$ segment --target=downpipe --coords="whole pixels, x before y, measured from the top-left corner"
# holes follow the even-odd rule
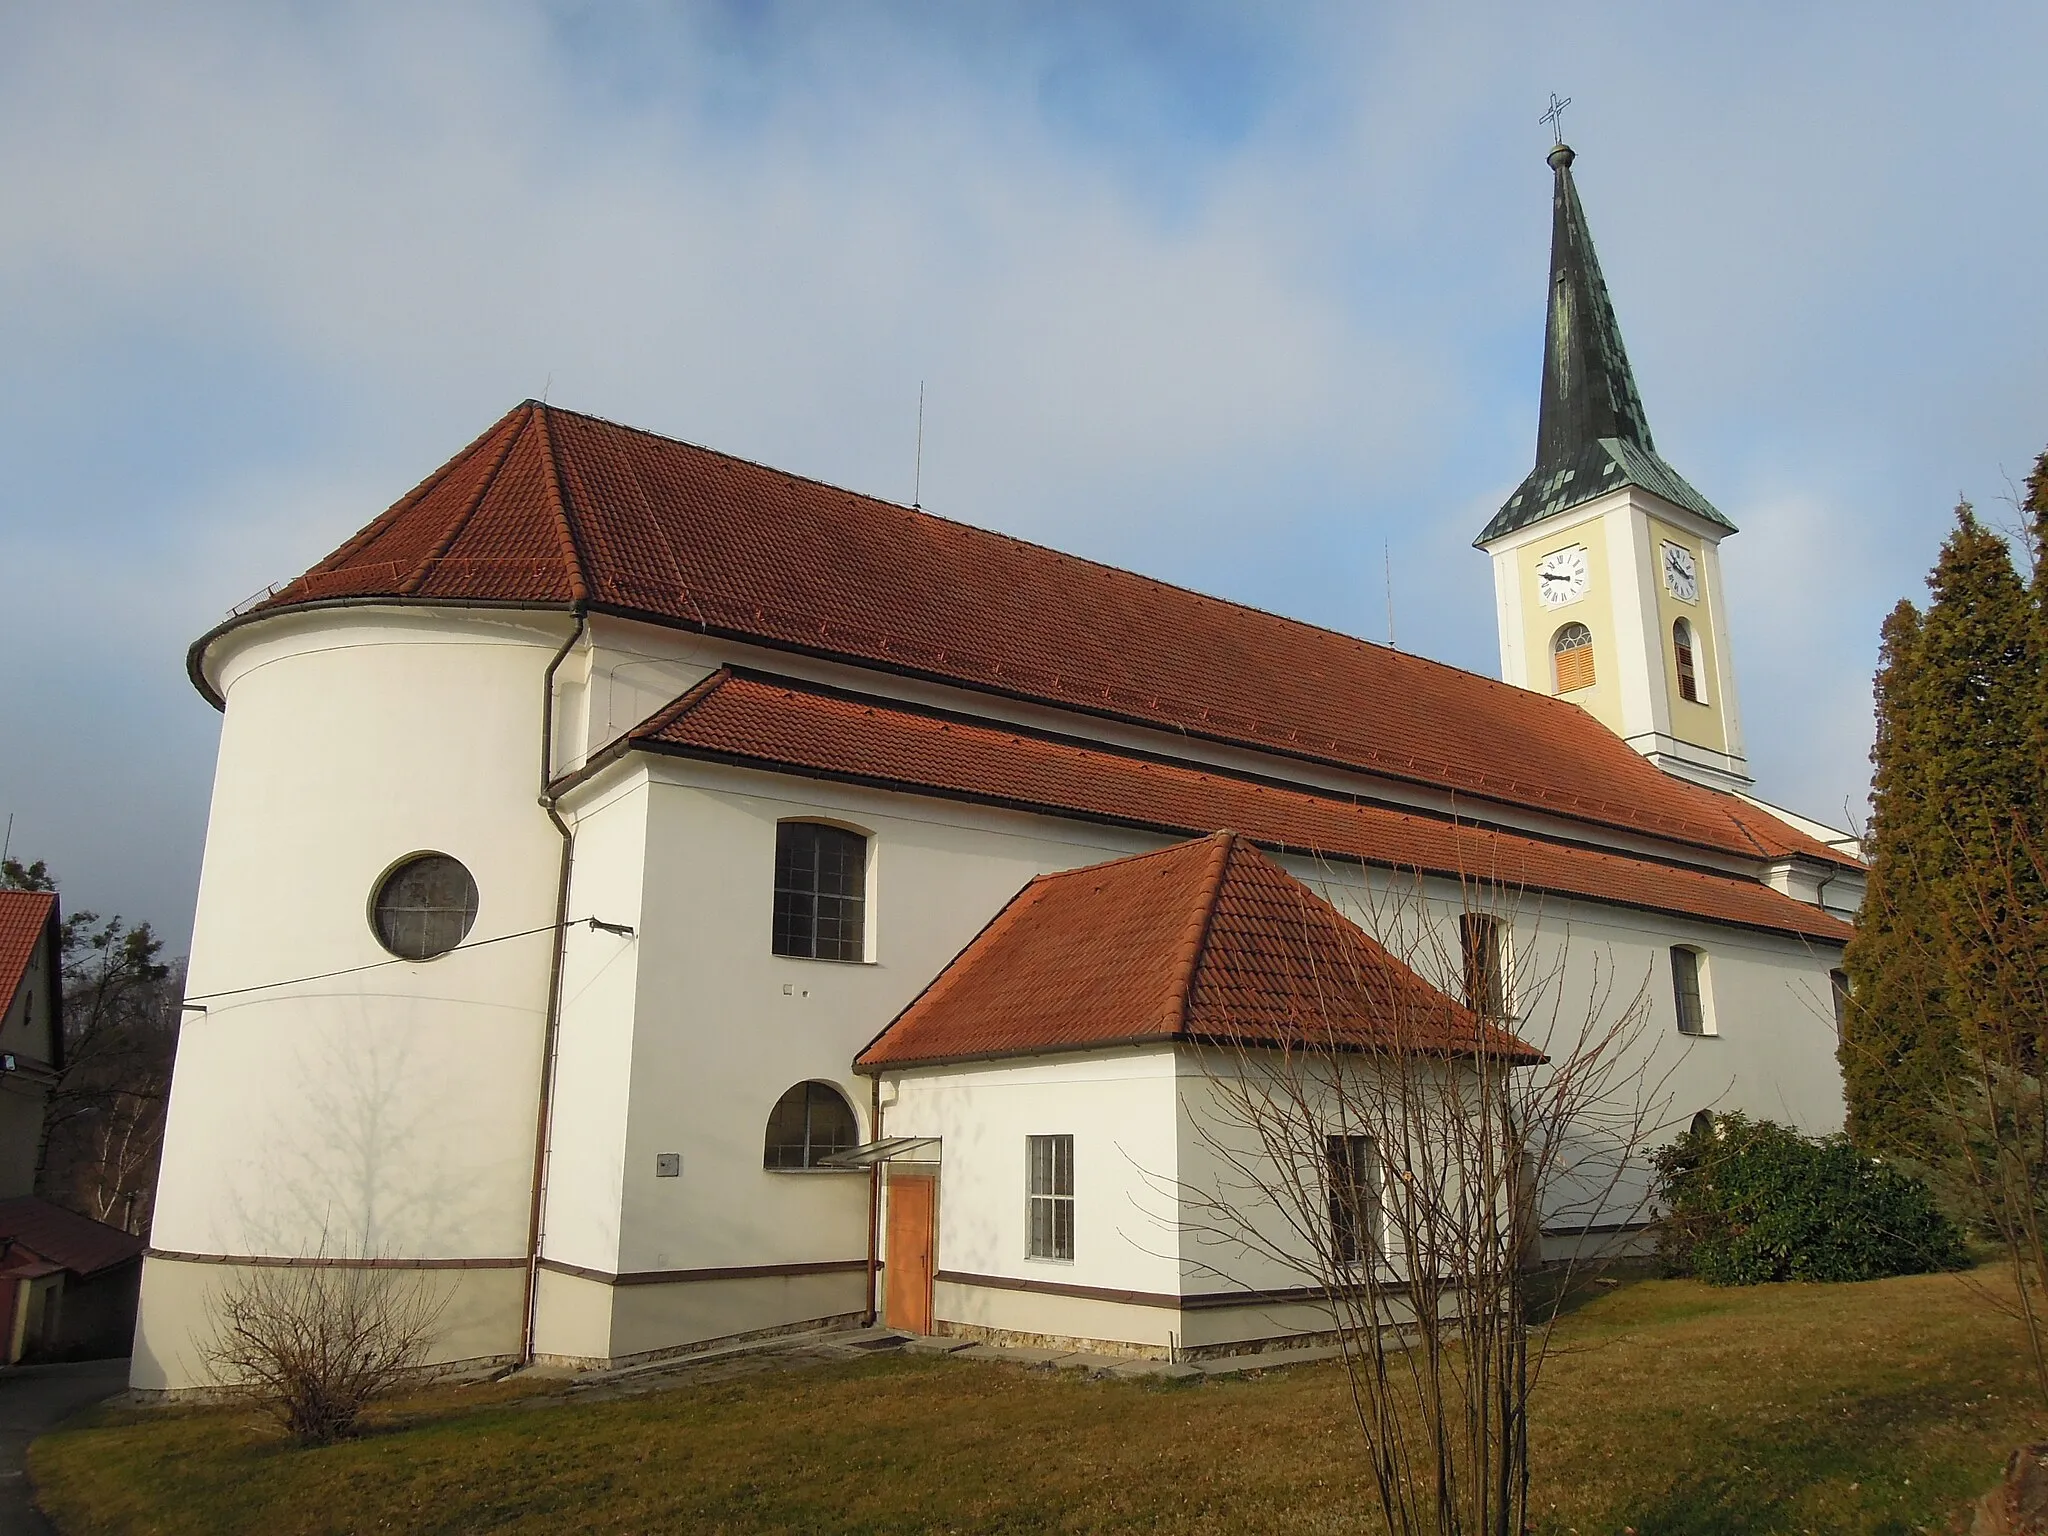
[[[588,631],[588,615],[580,603],[575,609],[576,626],[552,658],[544,674],[541,741],[539,803],[557,831],[561,843],[552,950],[536,1116],[519,1365],[532,1365],[535,1355],[538,1283],[552,1126],[552,1113],[574,843],[574,831],[558,812],[552,791],[553,733],[556,676],[560,666]]]

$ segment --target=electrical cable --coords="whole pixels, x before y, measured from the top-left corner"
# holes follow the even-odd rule
[[[217,999],[360,973],[393,965],[421,963],[408,957],[396,956],[387,960],[294,978],[194,995],[183,1000],[183,1006],[192,1007]],[[555,931],[556,925],[551,923],[526,930],[459,945],[442,954],[461,953],[503,942]],[[569,920],[564,929],[586,924],[594,931],[604,931],[631,938],[635,931],[630,926],[610,923],[593,917]]]

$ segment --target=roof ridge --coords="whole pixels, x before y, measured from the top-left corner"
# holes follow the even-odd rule
[[[436,567],[476,516],[531,422],[530,412],[528,419],[507,435],[487,473],[466,507],[432,548],[419,559],[411,576],[399,585],[400,594],[410,596],[417,595],[434,573]]]
[[[588,600],[589,592],[587,565],[576,537],[569,495],[561,474],[554,436],[548,425],[550,407],[544,403],[528,400],[532,420],[537,423],[543,450],[543,467],[551,494],[552,509],[568,570],[572,601],[580,603]]]
[[[1206,889],[1193,920],[1183,935],[1185,954],[1171,1001],[1168,1023],[1169,1033],[1177,1037],[1187,1035],[1195,982],[1207,949],[1222,891],[1232,863],[1239,834],[1227,829],[1219,829],[1204,840],[1215,844],[1205,875]]]
[[[1578,711],[1578,706],[1521,688],[1494,677],[1414,652],[1407,652],[1343,630],[1154,576],[1136,569],[1068,551],[1040,541],[923,508],[901,504],[886,497],[780,467],[655,430],[564,407],[541,405],[544,412],[594,423],[605,428],[682,447],[783,478],[861,500],[963,532],[1007,540],[1052,556],[1126,577],[1158,589],[1175,592],[1234,611],[1248,613],[1352,644],[1368,651],[1458,675],[1520,697],[1532,697]]]

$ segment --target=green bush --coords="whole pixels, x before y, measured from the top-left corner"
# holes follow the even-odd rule
[[[1654,1154],[1665,1217],[1660,1228],[1659,1253],[1669,1271],[1721,1286],[1786,1281],[1836,1282],[1959,1268],[1967,1262],[1961,1237],[1918,1179],[1855,1150],[1843,1136],[1812,1139],[1782,1125],[1730,1113],[1678,1138]]]

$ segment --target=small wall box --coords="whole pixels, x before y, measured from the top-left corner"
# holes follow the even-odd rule
[[[656,1177],[671,1178],[680,1176],[682,1159],[679,1152],[657,1153],[655,1171]]]

